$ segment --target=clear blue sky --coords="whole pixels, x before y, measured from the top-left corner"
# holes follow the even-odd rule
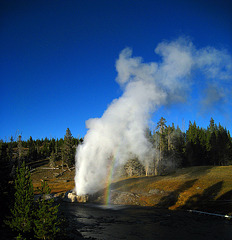
[[[65,136],[65,132],[68,126],[75,137],[82,137],[86,134],[85,121],[90,118],[100,117],[113,99],[120,97],[122,91],[115,81],[117,75],[115,64],[119,54],[125,47],[132,47],[134,56],[140,56],[147,62],[157,60],[154,51],[158,43],[166,39],[171,40],[183,35],[190,37],[195,46],[201,48],[209,45],[221,49],[226,48],[232,55],[232,0],[226,0],[187,0],[159,0],[155,1],[145,0],[56,0],[52,1],[34,0],[1,0],[0,11],[0,50],[0,79],[1,83],[0,108],[0,139],[7,140],[18,132],[22,134],[24,140],[31,136],[35,139],[40,138],[59,138]],[[229,102],[203,112],[199,107],[195,108],[194,104],[174,105],[156,112],[153,119],[155,124],[162,115],[168,120],[168,124],[175,123],[186,129],[190,120],[196,120],[197,124],[203,127],[207,126],[211,116],[231,131],[232,125],[231,104]],[[193,95],[193,101],[197,101],[199,94]]]

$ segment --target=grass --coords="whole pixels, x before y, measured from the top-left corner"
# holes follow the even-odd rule
[[[179,169],[176,172],[166,176],[154,176],[127,178],[111,183],[111,190],[118,192],[127,192],[136,194],[137,197],[135,202],[123,199],[123,204],[133,204],[145,206],[165,207],[172,210],[183,209],[193,209],[217,212],[220,213],[232,214],[232,166],[202,166],[198,167],[194,167]],[[52,193],[63,193],[74,188],[74,179],[75,171],[74,169],[70,171],[64,168],[65,172],[61,175],[62,171],[61,167],[53,170],[43,168],[50,167],[46,164],[38,167],[32,173],[32,179],[35,190],[41,184],[41,180],[46,180],[50,187]],[[60,166],[60,162],[56,165]]]
[[[213,211],[228,213],[232,214],[232,166],[204,166],[202,167],[194,167],[179,169],[174,173],[166,176],[156,176],[125,179],[112,184],[112,189],[116,191],[130,192],[137,193],[140,197],[136,204],[149,206],[164,207],[172,210],[183,209],[193,209]]]
[[[32,182],[35,190],[35,194],[37,194],[38,193],[36,189],[41,186],[41,182],[42,180],[46,180],[48,184],[51,189],[51,193],[63,193],[74,188],[75,184],[74,185],[75,168],[70,171],[65,167],[64,167],[63,171],[61,167],[61,162],[57,162],[57,166],[56,169],[49,169],[49,164],[47,163],[43,165],[36,168],[35,169],[31,174],[32,178]]]

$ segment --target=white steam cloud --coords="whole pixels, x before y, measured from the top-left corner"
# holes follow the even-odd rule
[[[78,147],[76,154],[76,162],[75,191],[77,195],[91,194],[99,190],[105,186],[106,179],[112,164],[119,166],[124,164],[132,157],[136,157],[145,167],[153,161],[155,153],[150,142],[146,137],[146,131],[151,114],[159,107],[166,104],[185,101],[190,91],[193,84],[191,76],[196,69],[200,70],[209,80],[208,85],[213,82],[214,89],[230,80],[232,76],[232,58],[227,52],[218,50],[211,47],[198,50],[195,48],[191,41],[185,38],[180,38],[171,42],[163,42],[159,44],[154,52],[162,57],[160,62],[144,63],[142,57],[132,57],[132,50],[129,48],[124,49],[120,54],[116,63],[116,67],[118,74],[116,80],[124,90],[123,94],[120,98],[113,100],[111,104],[104,113],[101,118],[89,119],[86,123],[86,127],[89,129],[84,139],[84,143]],[[209,103],[212,94],[207,94],[204,102]],[[220,88],[220,94],[224,89]]]

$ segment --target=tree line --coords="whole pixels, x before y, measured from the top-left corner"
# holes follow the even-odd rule
[[[229,132],[226,128],[222,127],[220,123],[217,125],[211,117],[209,125],[206,129],[201,127],[197,126],[196,122],[189,122],[189,126],[186,132],[181,131],[179,127],[175,127],[173,123],[171,127],[166,125],[166,119],[162,117],[157,124],[156,130],[152,133],[150,131],[150,138],[156,151],[155,161],[154,159],[155,167],[155,173],[168,171],[169,168],[210,165],[218,165],[223,166],[232,164],[232,139]]]
[[[166,125],[166,119],[161,117],[154,131],[147,129],[147,137],[152,144],[155,151],[154,159],[149,169],[143,169],[140,163],[136,159],[130,159],[124,167],[126,174],[130,176],[135,175],[142,175],[145,173],[157,175],[169,172],[174,169],[180,167],[211,165],[227,165],[232,164],[232,139],[228,130],[219,124],[215,124],[213,118],[210,119],[209,126],[205,128],[197,126],[196,122],[189,122],[188,129],[184,132],[173,124],[169,126]],[[68,127],[64,138],[56,139],[39,139],[35,140],[30,137],[27,141],[23,141],[20,135],[16,141],[11,136],[10,141],[6,142],[0,140],[0,159],[5,172],[10,171],[9,175],[13,176],[17,167],[24,161],[29,165],[37,161],[45,159],[49,160],[51,167],[54,167],[57,160],[62,160],[62,165],[65,165],[69,168],[75,165],[75,151],[77,146],[83,142],[82,138],[79,139],[72,136],[70,129]]]
[[[217,125],[211,117],[209,125],[206,129],[198,126],[194,120],[193,124],[190,120],[188,129],[184,132],[177,126],[176,128],[174,124],[170,126],[165,125],[167,122],[165,118],[161,117],[154,131],[147,130],[147,137],[151,143],[155,152],[153,161],[147,169],[136,158],[130,159],[124,167],[125,175],[129,176],[138,175],[160,175],[169,173],[177,168],[184,167],[210,165],[218,165],[223,166],[232,164],[232,139],[229,132],[226,128],[222,127],[220,123]]]
[[[74,165],[75,161],[75,152],[76,148],[79,144],[83,142],[82,138],[77,138],[73,137],[69,128],[67,128],[66,133],[63,138],[57,139],[52,138],[52,139],[45,138],[34,140],[31,136],[27,141],[22,140],[22,136],[20,134],[15,140],[12,136],[8,142],[0,141],[0,155],[1,165],[4,169],[5,173],[10,171],[9,175],[11,176],[15,175],[17,166],[19,168],[23,161],[29,166],[37,161],[46,159],[49,160],[51,167],[54,167],[56,161],[61,160],[63,164],[70,168]]]

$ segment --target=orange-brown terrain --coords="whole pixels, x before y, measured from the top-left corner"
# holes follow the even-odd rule
[[[32,181],[35,191],[35,193],[38,193],[37,188],[41,186],[41,181],[43,180],[47,181],[48,184],[51,189],[51,193],[63,193],[74,188],[74,182],[75,170],[73,167],[70,171],[66,166],[62,170],[61,162],[55,162],[57,163],[55,168],[50,167],[48,161],[46,162],[40,166],[35,167],[31,173]]]
[[[199,167],[194,167],[179,169],[174,173],[164,176],[155,176],[127,178],[116,181],[111,184],[111,203],[116,204],[125,204],[134,205],[164,207],[172,210],[183,209],[195,209],[228,214],[232,214],[232,166],[203,166]],[[42,180],[46,180],[50,187],[52,193],[63,193],[74,188],[74,183],[75,169],[68,170],[67,168],[62,169],[58,161],[56,169],[51,169],[47,163],[35,168],[31,175],[36,194],[37,193],[36,188],[40,186]],[[99,193],[97,201],[104,202],[104,196]]]

